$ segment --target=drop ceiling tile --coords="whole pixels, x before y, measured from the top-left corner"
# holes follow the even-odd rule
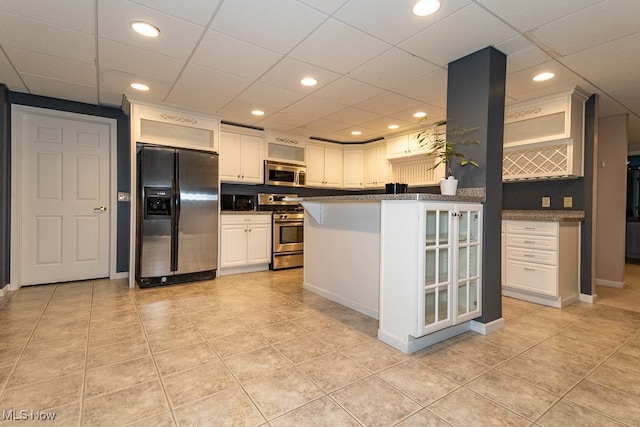
[[[19,72],[34,75],[77,83],[83,85],[96,85],[97,73],[96,66],[32,51],[8,47],[5,50],[11,59],[12,63]]]
[[[407,83],[427,74],[435,71],[440,68],[424,60],[399,49],[395,48],[391,48],[377,57],[357,68],[349,74],[350,77],[375,86],[390,90]]]
[[[187,106],[192,109],[205,112],[217,114],[217,112],[223,108],[231,99],[228,97],[196,89],[180,86],[175,86],[170,92],[165,101],[171,104],[182,106]]]
[[[229,97],[235,97],[248,87],[252,82],[252,80],[193,64],[187,64],[176,84],[222,95]]]
[[[351,127],[343,123],[323,118],[318,120],[307,123],[304,127],[310,135],[319,135],[320,133],[325,134],[331,134],[335,132],[341,131]]]
[[[447,81],[447,70],[443,69],[439,69],[435,71],[395,88],[393,92],[424,102],[430,102],[434,99],[446,97]]]
[[[617,7],[611,7],[611,2],[605,1],[563,18],[557,20],[533,30],[531,34],[544,45],[553,47],[554,51],[563,56],[572,54],[640,31],[639,21],[640,13],[640,3],[636,0],[616,0]],[[571,37],[566,36],[571,33]]]
[[[259,79],[260,82],[283,88],[288,90],[305,94],[309,94],[314,92],[333,81],[337,79],[339,75],[330,71],[318,67],[289,57],[285,57],[275,65]],[[300,82],[304,77],[312,77],[318,81],[317,85],[311,87],[302,85]]]
[[[3,47],[11,47],[38,52],[79,62],[94,64],[96,58],[95,45],[95,37],[89,34],[21,17],[0,12],[0,38]]]
[[[396,119],[405,126],[417,127],[422,126],[426,123],[430,124],[442,119],[446,118],[446,109],[441,107],[430,104],[421,104],[416,106],[390,115],[389,117]],[[419,111],[426,112],[427,114],[427,119],[423,120],[413,117],[413,114]]]
[[[282,55],[225,35],[218,32],[209,30],[206,33],[194,53],[191,62],[209,68],[225,72],[249,79],[256,79],[262,75],[282,58]]]
[[[561,0],[512,1],[496,0],[477,0],[478,3],[485,7],[498,16],[508,22],[522,33],[524,33],[565,16],[572,14],[597,3],[602,2],[602,0]]]
[[[581,70],[581,75],[592,82],[597,86],[605,90],[617,88],[638,81],[640,62],[640,32],[632,35],[615,40],[559,59],[559,61],[570,69]],[[615,63],[615,67],[610,66]]]
[[[348,26],[334,19],[329,19],[297,46],[289,55],[294,58],[340,74],[346,74],[389,49],[390,45],[381,41],[358,30]]]
[[[52,79],[34,75],[24,74],[22,76],[30,92],[38,95],[91,104],[98,104],[98,99],[97,88],[92,85],[82,85],[60,80]]]
[[[353,105],[383,93],[383,89],[370,85],[348,77],[340,77],[314,92],[313,95],[317,97],[331,100],[346,105]]]
[[[164,82],[105,68],[100,68],[99,73],[99,85],[100,89],[109,89],[125,95],[134,98],[142,98],[159,102],[165,99],[172,87],[171,83]],[[138,91],[130,87],[131,83],[143,83],[150,87],[150,91]]]
[[[230,121],[239,124],[252,126],[256,126],[256,123],[268,118],[278,110],[271,110],[266,106],[253,102],[244,101],[236,98],[227,103],[218,113],[222,115],[225,121]],[[257,116],[250,114],[253,109],[259,109],[265,112],[265,116]]]
[[[299,2],[307,5],[328,15],[332,14],[349,0],[299,0]]]
[[[566,82],[575,80],[578,76],[574,73],[555,61],[549,61],[530,68],[525,69],[518,72],[509,74],[506,80],[506,88],[512,97],[518,97],[525,93],[536,91],[549,87],[556,87],[560,86],[564,87]],[[537,82],[533,81],[533,77],[542,72],[552,72],[556,74],[553,79],[541,82]]]
[[[240,40],[283,54],[288,52],[326,19],[326,15],[307,6],[293,0],[280,0],[276,2],[260,0],[236,0],[224,2],[215,17],[210,28]]]
[[[113,89],[100,87],[98,95],[99,99],[98,100],[99,105],[111,106],[115,108],[121,108],[123,99],[123,95],[120,91]]]
[[[388,115],[419,105],[420,101],[391,92],[386,92],[382,94],[360,103],[356,105],[357,108],[382,115]]]
[[[395,45],[421,31],[472,2],[469,0],[448,0],[442,3],[441,9],[434,15],[426,17],[418,17],[412,14],[411,9],[417,0],[374,1],[368,0],[351,0],[334,14],[335,18],[349,25],[388,43]]]
[[[331,120],[344,123],[347,125],[359,125],[366,122],[374,120],[381,117],[380,115],[371,112],[356,108],[351,107],[346,109],[339,112],[339,114],[334,114],[326,116],[325,118]]]
[[[7,86],[10,90],[21,91],[21,92],[26,91],[26,88],[21,80],[19,75],[14,68],[3,51],[0,49],[0,81]]]
[[[98,24],[99,35],[101,39],[106,39],[164,55],[165,56],[185,60],[189,59],[205,29],[201,26],[176,18],[146,7],[124,0],[110,0],[98,2],[98,13],[100,17]],[[155,38],[143,37],[136,33],[129,27],[132,20],[141,20],[157,26],[161,32],[159,37]]]
[[[238,96],[238,99],[243,101],[268,107],[267,110],[271,110],[284,108],[303,98],[306,95],[299,92],[295,92],[275,86],[263,83],[258,81],[253,84],[244,91]]]
[[[133,2],[159,11],[202,26],[206,26],[212,18],[214,13],[220,4],[222,0],[192,1],[158,0],[130,0]]]
[[[294,112],[306,115],[308,122],[333,114],[345,109],[345,106],[328,100],[311,96],[307,96],[284,109],[280,111],[285,114]]]
[[[4,11],[27,18],[90,34],[95,36],[95,21],[94,2],[83,0],[69,0],[41,1],[37,2],[21,0],[3,0],[0,4],[0,11]]]
[[[514,37],[518,34],[509,26],[493,16],[476,4],[471,4],[431,26],[414,36],[401,43],[399,47],[428,61],[444,67],[449,63],[488,46],[494,46]]]
[[[507,55],[507,73],[509,74],[547,62],[553,59],[541,49],[523,36],[518,36],[494,46],[495,48]]]
[[[357,143],[377,138],[380,133],[373,129],[367,128],[363,126],[358,126],[357,129],[362,134],[358,135],[352,135],[351,133],[355,128],[349,128],[334,132],[331,133],[328,139],[330,139],[334,141],[352,143]]]
[[[175,82],[185,64],[180,60],[149,51],[104,39],[99,39],[99,63],[101,68],[106,68],[171,83]]]

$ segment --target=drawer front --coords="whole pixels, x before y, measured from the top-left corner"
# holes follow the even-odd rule
[[[515,221],[507,220],[506,223],[506,233],[523,234],[533,234],[543,236],[558,236],[558,223],[554,222],[538,221]]]
[[[220,221],[222,225],[243,224],[270,224],[272,220],[272,215],[259,215],[220,215]]]
[[[557,251],[547,251],[524,248],[508,247],[506,250],[506,255],[507,259],[529,263],[552,265],[557,265]]]
[[[537,264],[529,264],[511,260],[507,260],[505,277],[506,283],[506,287],[526,291],[531,293],[558,297],[557,274],[557,267]]]
[[[506,242],[507,250],[512,247],[552,251],[556,251],[557,247],[557,237],[539,236],[517,235],[507,233],[506,238]]]

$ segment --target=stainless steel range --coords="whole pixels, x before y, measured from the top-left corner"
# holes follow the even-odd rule
[[[272,258],[271,269],[276,270],[303,266],[303,232],[304,214],[301,206],[298,201],[292,200],[284,200],[290,198],[297,198],[296,194],[266,194],[260,193],[258,196],[258,210],[271,210],[273,213],[273,221]]]

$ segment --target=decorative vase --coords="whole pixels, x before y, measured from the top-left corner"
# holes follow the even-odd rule
[[[441,179],[440,182],[441,193],[442,195],[446,195],[455,196],[457,188],[458,182],[459,181],[452,176],[450,176],[446,179]]]

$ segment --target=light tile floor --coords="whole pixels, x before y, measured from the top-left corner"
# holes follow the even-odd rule
[[[377,321],[301,289],[302,269],[219,277],[215,281],[161,288],[129,290],[125,281],[104,280],[22,288],[4,299],[0,311],[0,409],[6,421],[0,425],[93,426],[308,426],[511,426],[640,426],[640,314],[602,305],[578,304],[559,310],[506,298],[502,301],[506,328],[487,337],[471,332],[408,356],[376,340]],[[54,412],[54,421],[36,421]]]

